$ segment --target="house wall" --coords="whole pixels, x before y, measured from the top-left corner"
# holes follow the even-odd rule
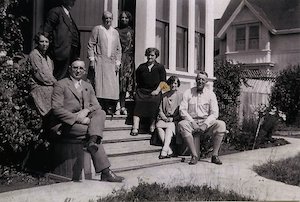
[[[287,68],[289,65],[293,65],[300,64],[300,48],[299,44],[300,40],[300,32],[299,34],[295,34],[277,35],[272,35],[271,38],[271,51],[272,49],[271,59],[275,64],[274,69],[278,70]]]

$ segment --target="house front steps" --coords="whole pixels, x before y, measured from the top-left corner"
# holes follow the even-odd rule
[[[130,131],[132,126],[125,124],[126,120],[126,116],[118,115],[112,116],[114,117],[108,116],[106,117],[105,128],[103,135],[103,140],[102,142],[108,157],[111,163],[111,168],[114,172],[118,173],[133,170],[163,165],[175,163],[180,162],[181,158],[158,159],[159,153],[160,155],[161,146],[154,146],[150,144],[151,135],[147,133],[143,133],[136,136],[130,136]],[[97,174],[95,177],[97,178]]]

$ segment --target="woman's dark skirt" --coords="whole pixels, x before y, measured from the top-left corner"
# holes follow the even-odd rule
[[[151,95],[151,92],[154,90],[144,89],[138,89],[136,90],[135,101],[134,116],[136,116],[144,118],[156,118],[158,114],[159,108],[160,103],[162,98],[162,94],[160,92],[159,94],[155,96]]]

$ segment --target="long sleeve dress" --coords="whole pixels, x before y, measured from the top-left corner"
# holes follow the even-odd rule
[[[156,118],[159,109],[159,105],[161,101],[162,95],[160,92],[158,95],[151,95],[151,92],[155,90],[162,81],[166,81],[166,72],[164,66],[156,62],[155,62],[152,68],[148,68],[148,67],[147,63],[144,63],[139,66],[136,71],[136,76],[137,88],[135,97],[135,101],[134,116],[143,117]]]
[[[44,55],[37,49],[35,49],[29,54],[29,58],[31,65],[33,74],[30,82],[31,84],[31,95],[38,110],[41,115],[44,116],[50,111],[51,107],[51,97],[53,90],[53,86],[56,81],[56,80],[53,75],[53,62],[48,55]]]
[[[100,25],[93,28],[92,33],[89,40],[87,48],[88,48],[88,56],[90,59],[94,59],[95,63],[94,69],[95,73],[95,77],[94,79],[95,85],[95,89],[96,97],[99,98],[118,100],[119,98],[119,78],[116,72],[116,65],[121,62],[121,46],[118,31],[111,27],[107,30],[101,25]]]

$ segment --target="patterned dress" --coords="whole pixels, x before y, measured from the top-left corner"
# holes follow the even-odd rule
[[[124,93],[129,92],[132,96],[135,86],[135,78],[134,52],[134,30],[129,26],[124,28],[118,27],[116,29],[119,33],[120,40],[122,48],[122,55],[120,72],[120,79],[119,77],[120,83],[120,92]]]

